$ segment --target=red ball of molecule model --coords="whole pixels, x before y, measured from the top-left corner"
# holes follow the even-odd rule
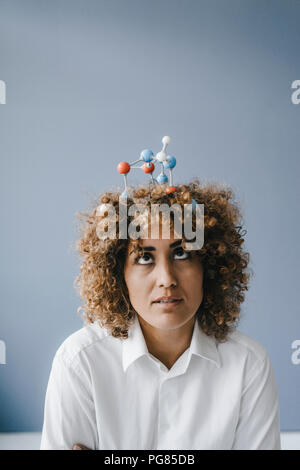
[[[125,174],[129,173],[130,169],[130,164],[128,162],[124,161],[122,162],[120,162],[117,167],[119,173],[121,174]]]

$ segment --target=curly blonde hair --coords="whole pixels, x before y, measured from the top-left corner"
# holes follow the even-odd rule
[[[234,198],[232,189],[214,183],[202,184],[197,177],[191,183],[178,185],[176,193],[167,195],[165,185],[157,185],[152,188],[145,184],[133,189],[132,196],[127,201],[127,208],[136,200],[145,198],[156,204],[168,203],[170,205],[176,203],[182,207],[193,199],[199,204],[204,204],[204,242],[202,248],[196,251],[201,260],[204,271],[203,284],[203,300],[196,314],[200,326],[207,335],[214,335],[217,341],[222,342],[227,340],[228,333],[236,327],[240,318],[240,306],[245,297],[244,291],[248,289],[250,273],[247,269],[249,262],[249,253],[243,251],[244,236],[247,232],[241,225],[242,214]],[[97,322],[114,337],[126,339],[136,313],[131,304],[124,276],[124,267],[129,242],[133,243],[134,249],[140,251],[139,240],[120,239],[118,238],[102,240],[97,234],[97,225],[102,218],[95,206],[90,213],[80,212],[76,214],[82,223],[80,227],[80,237],[75,244],[81,258],[80,275],[76,277],[74,284],[85,304],[77,308],[78,315],[82,309],[85,324]],[[106,192],[97,198],[96,204],[112,204],[118,213],[120,192]],[[128,216],[128,225],[133,218]]]

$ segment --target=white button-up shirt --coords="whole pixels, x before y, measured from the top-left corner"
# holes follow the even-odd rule
[[[217,343],[213,336],[206,336],[196,320],[190,346],[178,359],[170,370],[149,352],[136,314],[135,323],[129,328],[129,339],[114,338],[96,323],[85,326],[68,337],[57,350],[53,361],[46,394],[41,449],[71,449],[75,443],[80,443],[91,449],[110,450],[142,449],[146,450],[257,449],[280,449],[280,430],[277,386],[271,362],[266,350],[260,343],[237,330],[231,333],[225,343]]]

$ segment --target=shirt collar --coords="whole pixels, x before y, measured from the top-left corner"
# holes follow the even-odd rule
[[[123,368],[125,372],[131,363],[132,363],[140,357],[144,355],[148,355],[149,353],[145,340],[144,336],[141,329],[137,314],[135,314],[134,322],[130,327],[128,333],[128,338],[123,340],[122,358],[123,364]]]
[[[130,365],[140,357],[144,355],[149,355],[149,353],[141,327],[138,319],[138,315],[136,314],[133,323],[129,329],[128,334],[128,338],[123,340],[122,356],[123,368],[125,372]],[[197,319],[196,318],[190,348],[189,355],[194,354],[206,359],[214,362],[217,367],[221,367],[221,363],[219,354],[214,336],[207,336],[202,330]]]
[[[216,340],[214,336],[208,336],[200,327],[198,319],[196,319],[194,329],[190,346],[190,355],[193,354],[197,355],[203,358],[214,362],[219,369],[221,365],[220,355],[217,347]]]

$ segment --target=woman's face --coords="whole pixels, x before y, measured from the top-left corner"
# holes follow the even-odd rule
[[[132,246],[130,242],[124,268],[124,275],[131,303],[136,312],[148,323],[154,327],[165,330],[178,328],[190,321],[197,311],[203,299],[203,269],[199,257],[196,256],[195,251],[185,252],[181,246],[182,239],[141,239],[140,244],[144,250],[144,256],[139,258],[137,253],[132,252]],[[163,296],[171,296],[180,299],[172,303],[159,303],[154,301]]]

